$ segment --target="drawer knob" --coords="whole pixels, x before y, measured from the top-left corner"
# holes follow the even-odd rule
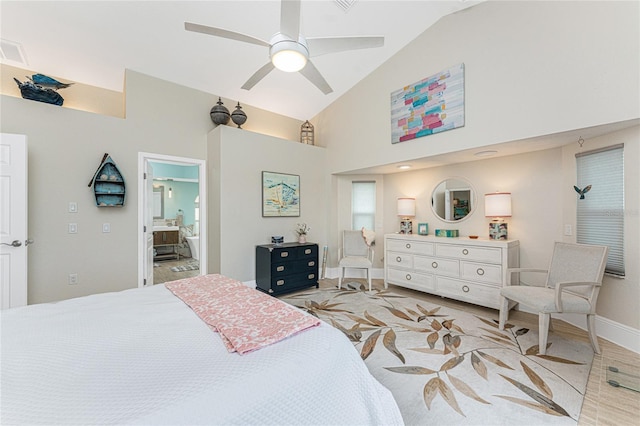
[[[409,274],[406,275],[406,280],[409,281],[412,279],[411,275]]]
[[[279,286],[284,285],[285,283],[285,281],[281,279],[282,280],[277,280],[276,284]]]
[[[280,253],[280,256],[283,257],[288,257],[289,253],[285,251],[284,251]]]
[[[436,268],[438,268],[438,263],[434,261],[431,266],[435,269]]]
[[[312,250],[310,248],[306,248],[308,249],[305,249],[304,253],[307,254],[311,254]]]
[[[402,260],[403,259],[399,256],[396,257],[396,262],[400,263]]]
[[[468,293],[470,290],[470,288],[466,285],[465,284],[462,288],[463,292]]]
[[[485,272],[482,268],[478,268],[476,272],[477,272],[477,274],[481,276],[485,274]]]
[[[315,265],[315,261],[309,261],[308,264],[308,266],[313,266]]]
[[[281,265],[282,266],[279,266],[275,269],[279,272],[281,272],[285,270],[285,267]]]
[[[469,253],[468,249],[463,249],[462,251],[463,255],[468,255]]]
[[[411,248],[411,244],[409,243],[407,243],[406,246],[407,249],[410,249]]]

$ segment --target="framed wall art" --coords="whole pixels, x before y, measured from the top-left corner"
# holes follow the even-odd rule
[[[407,141],[464,126],[464,64],[459,64],[391,93],[391,116],[392,144]]]
[[[295,175],[264,171],[262,173],[262,217],[300,217],[300,179],[299,175]]]

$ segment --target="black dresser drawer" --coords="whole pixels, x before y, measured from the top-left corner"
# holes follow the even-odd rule
[[[313,243],[285,243],[277,246],[272,244],[256,246],[256,288],[270,294],[279,294],[307,287],[314,286],[318,287],[318,245]]]

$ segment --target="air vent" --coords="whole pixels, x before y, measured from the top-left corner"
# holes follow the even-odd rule
[[[27,65],[26,57],[23,49],[21,44],[16,42],[9,41],[4,39],[0,39],[0,58],[3,60],[19,63],[25,65]]]
[[[334,0],[336,5],[338,5],[345,13],[349,11],[351,7],[355,4],[357,0]]]

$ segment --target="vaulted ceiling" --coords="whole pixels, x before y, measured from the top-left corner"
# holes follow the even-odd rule
[[[125,68],[302,120],[313,117],[445,15],[476,5],[479,1],[450,0],[446,1],[303,0],[301,6],[301,33],[307,37],[376,35],[385,37],[384,47],[321,55],[313,59],[313,63],[334,91],[326,96],[300,74],[274,70],[249,91],[240,88],[253,73],[269,61],[269,48],[184,30],[185,21],[222,28],[268,41],[280,28],[280,1],[249,1],[1,1],[0,5],[0,38],[22,49],[25,63],[15,62],[11,56],[3,58],[4,63],[25,68],[31,71],[118,91],[123,91]]]

